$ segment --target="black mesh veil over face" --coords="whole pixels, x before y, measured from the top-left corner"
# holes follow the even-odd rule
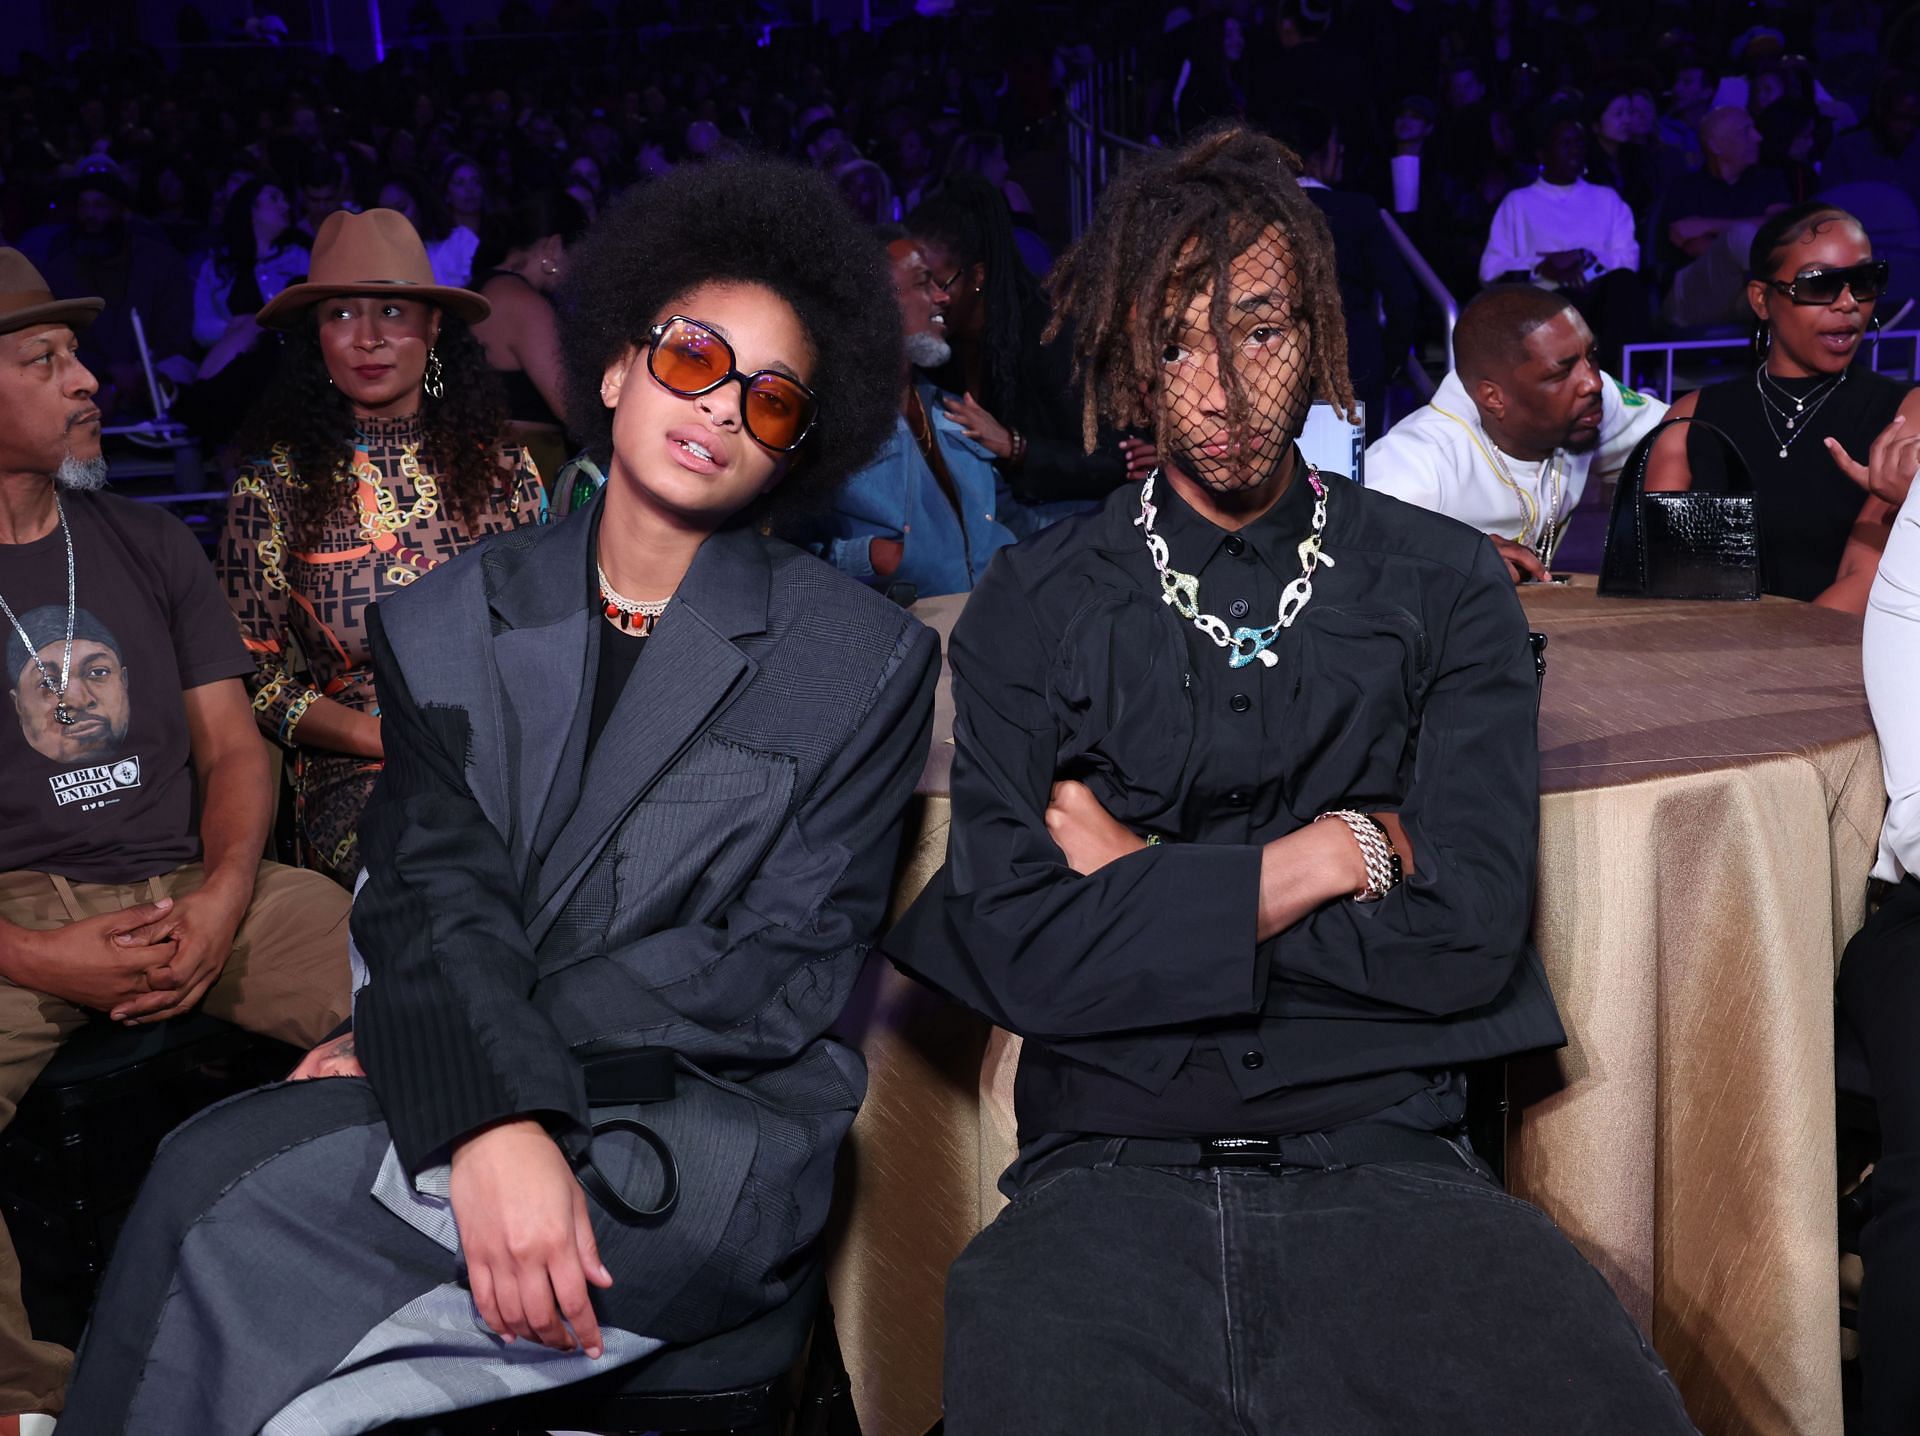
[[[1199,245],[1191,244],[1171,277],[1152,394],[1152,418],[1161,454],[1197,483],[1222,494],[1255,488],[1266,482],[1289,454],[1313,399],[1312,324],[1301,298],[1303,287],[1292,247],[1276,224],[1232,238],[1242,242],[1226,266],[1198,261]]]
[[[1325,218],[1297,182],[1298,160],[1284,145],[1242,125],[1209,130],[1178,148],[1134,155],[1107,187],[1088,232],[1062,257],[1048,280],[1055,310],[1048,338],[1071,331],[1086,444],[1096,444],[1100,422],[1153,429],[1161,454],[1194,481],[1222,494],[1255,489],[1286,459],[1314,398],[1323,397],[1351,416],[1353,403],[1332,241]]]

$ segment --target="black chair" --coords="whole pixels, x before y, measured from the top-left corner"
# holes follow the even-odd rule
[[[825,1292],[825,1264],[819,1264],[787,1302],[734,1329],[690,1345],[665,1349],[640,1361],[561,1389],[526,1395],[421,1422],[384,1428],[389,1436],[516,1436],[559,1428],[623,1436],[633,1433],[734,1433],[749,1436],[858,1436],[859,1430]]]
[[[1506,1174],[1506,1152],[1511,1104],[1508,1060],[1500,1059],[1468,1065],[1466,1069],[1467,1105],[1465,1124],[1469,1141],[1477,1155],[1491,1168],[1496,1179],[1504,1186]],[[1536,724],[1546,669],[1545,653],[1549,640],[1547,634],[1534,631],[1527,636],[1534,661],[1536,680]]]
[[[173,1127],[215,1100],[284,1076],[298,1058],[294,1049],[197,1012],[156,1025],[131,1029],[100,1018],[74,1032],[25,1095],[13,1120],[0,1137],[0,1202],[21,1263],[23,1296],[36,1337],[70,1346],[78,1340],[114,1241],[160,1141]]]

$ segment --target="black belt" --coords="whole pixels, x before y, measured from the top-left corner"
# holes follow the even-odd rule
[[[574,1162],[575,1173],[583,1188],[615,1218],[631,1226],[665,1219],[677,1203],[679,1182],[677,1164],[666,1141],[652,1127],[630,1116],[600,1118],[591,1122],[589,1145]],[[667,1100],[674,1096],[677,1062],[672,1049],[600,1041],[573,1049],[583,1069],[589,1107],[631,1106]],[[650,1207],[637,1206],[615,1189],[592,1160],[591,1137],[610,1131],[628,1132],[651,1148],[661,1166],[663,1187]]]
[[[1342,1170],[1346,1168],[1381,1163],[1422,1163],[1462,1167],[1486,1175],[1470,1156],[1443,1134],[1387,1124],[1360,1122],[1326,1132],[1282,1136],[1266,1135],[1168,1139],[1150,1138],[1091,1138],[1070,1144],[1039,1159],[1022,1179],[1023,1185],[1058,1170],[1076,1167],[1126,1166]]]

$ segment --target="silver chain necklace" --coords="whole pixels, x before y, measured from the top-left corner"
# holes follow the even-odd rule
[[[1322,551],[1321,542],[1327,519],[1327,490],[1314,464],[1308,463],[1305,477],[1316,498],[1309,535],[1297,545],[1303,572],[1283,590],[1275,622],[1264,628],[1241,627],[1231,631],[1221,619],[1199,608],[1199,578],[1172,567],[1166,540],[1154,530],[1157,508],[1151,500],[1160,470],[1151,471],[1142,487],[1140,515],[1132,522],[1143,529],[1151,558],[1163,589],[1162,600],[1218,645],[1229,650],[1229,666],[1238,669],[1257,661],[1270,668],[1279,661],[1269,650],[1284,629],[1289,628],[1313,596],[1313,577],[1318,566],[1334,567],[1334,559]]]
[[[1763,402],[1763,412],[1773,438],[1778,445],[1778,458],[1787,458],[1790,445],[1807,432],[1814,416],[1845,382],[1850,370],[1843,370],[1824,386],[1817,386],[1806,395],[1797,398],[1770,377],[1764,361],[1756,368],[1756,388]],[[1767,392],[1769,381],[1794,404],[1794,410],[1791,414]],[[1776,420],[1776,414],[1785,420],[1786,433],[1784,437]]]
[[[56,493],[55,502],[66,553],[67,609],[65,636],[58,685],[39,657],[36,645],[4,597],[0,595],[0,607],[23,643],[41,677],[41,687],[55,696],[57,721],[64,726],[73,726],[78,719],[65,700],[70,679],[76,615],[76,588],[73,544],[62,504]]]

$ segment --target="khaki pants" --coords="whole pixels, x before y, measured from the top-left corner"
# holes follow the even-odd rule
[[[344,890],[318,874],[263,861],[228,962],[200,1004],[205,1011],[248,1030],[301,1046],[313,1046],[350,1012],[347,920],[352,900]],[[196,863],[135,884],[76,883],[31,870],[0,874],[0,918],[29,929],[50,930],[77,920],[196,890],[204,882],[204,867]],[[19,1265],[10,1237],[0,1225],[0,1413],[60,1410],[72,1355],[63,1347],[33,1340],[21,1298]],[[70,1033],[90,1019],[88,1011],[0,979],[0,1129],[10,1122],[22,1097]]]

